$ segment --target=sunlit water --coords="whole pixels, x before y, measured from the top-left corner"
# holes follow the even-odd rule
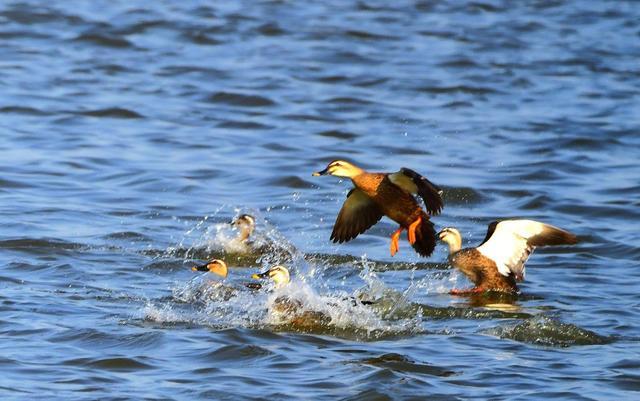
[[[2,399],[363,399],[634,399],[640,389],[640,270],[640,164],[640,10],[634,2],[358,2],[155,2],[7,1],[0,4],[0,205],[3,219],[0,258],[0,395]],[[527,217],[552,223],[578,234],[580,245],[535,252],[519,298],[487,300],[451,297],[447,291],[469,285],[462,275],[447,268],[444,246],[428,259],[417,258],[404,238],[394,259],[388,255],[389,236],[396,226],[385,220],[352,242],[336,247],[327,238],[350,183],[333,178],[309,176],[338,156],[380,172],[411,166],[444,188],[445,207],[435,226],[458,226],[469,245],[482,240],[488,223],[498,217]],[[243,211],[258,217],[257,231],[249,253],[230,253],[229,244],[236,234],[226,222]],[[249,290],[250,275],[280,262],[292,270],[292,286],[280,289]],[[291,322],[272,312],[277,298],[295,299],[314,319]],[[232,268],[226,281],[189,269],[209,257],[224,258]]]

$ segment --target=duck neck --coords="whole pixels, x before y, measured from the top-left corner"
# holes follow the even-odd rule
[[[253,228],[250,226],[242,226],[242,227],[239,234],[237,238],[237,240],[241,242],[245,242],[253,232]]]
[[[361,188],[366,187],[369,183],[370,185],[370,180],[368,176],[364,170],[359,170],[359,172],[353,176],[349,177],[354,185],[355,186]]]
[[[449,256],[453,255],[461,250],[462,240],[460,235],[456,235],[449,238],[448,239],[447,243],[449,247]]]

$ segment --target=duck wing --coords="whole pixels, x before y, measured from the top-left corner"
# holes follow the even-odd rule
[[[349,241],[364,232],[379,221],[382,217],[383,213],[377,204],[362,191],[354,187],[348,194],[346,199],[336,219],[330,239],[334,242],[341,243]]]
[[[531,220],[505,220],[503,221],[495,221],[490,224],[484,242],[476,248],[485,256],[493,260],[496,264],[500,273],[505,276],[513,274],[519,282],[525,279],[525,264],[533,250],[538,246],[559,245],[570,245],[578,243],[576,236],[566,231],[551,225]]]
[[[393,184],[414,195],[419,195],[424,201],[426,209],[430,215],[435,215],[439,214],[443,207],[442,193],[442,189],[415,171],[408,168],[401,168],[399,172],[389,174],[388,177]]]

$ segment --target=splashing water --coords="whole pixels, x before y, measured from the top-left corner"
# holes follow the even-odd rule
[[[171,298],[148,301],[143,310],[144,319],[162,324],[198,324],[216,328],[244,327],[257,329],[266,328],[278,331],[294,331],[336,335],[348,338],[356,338],[364,340],[411,334],[421,331],[421,317],[419,312],[390,320],[385,318],[385,311],[391,304],[387,300],[392,299],[395,306],[406,303],[404,295],[390,289],[368,268],[370,264],[364,255],[360,262],[365,267],[360,275],[366,286],[351,293],[343,290],[331,290],[313,280],[327,266],[308,262],[302,254],[289,247],[287,258],[282,258],[282,253],[265,253],[258,258],[261,265],[268,265],[286,260],[293,276],[292,283],[282,288],[273,288],[272,284],[267,284],[260,290],[251,290],[245,285],[247,279],[233,268],[226,280],[216,280],[205,274],[173,287]],[[271,228],[268,238],[277,238],[282,236]],[[215,243],[226,237],[215,235]],[[287,241],[281,239],[275,243],[289,245]],[[381,307],[367,303],[382,302]]]
[[[359,257],[337,259],[321,254],[306,255],[295,248],[286,237],[254,210],[248,211],[236,208],[234,214],[249,213],[256,217],[257,224],[249,246],[238,247],[237,232],[231,225],[223,223],[209,224],[212,216],[206,216],[186,232],[177,246],[169,247],[162,255],[166,257],[183,257],[183,264],[191,258],[221,258],[230,263],[230,275],[223,281],[217,280],[206,274],[197,276],[185,283],[178,283],[172,286],[172,297],[147,301],[142,312],[145,321],[150,321],[164,325],[193,324],[214,328],[246,328],[324,334],[361,340],[373,340],[425,332],[423,326],[425,319],[436,320],[456,318],[477,319],[500,318],[526,320],[513,328],[499,327],[485,333],[526,342],[530,339],[522,336],[522,332],[531,331],[533,336],[539,326],[530,323],[539,313],[533,310],[524,312],[517,304],[483,304],[460,298],[456,305],[436,306],[416,302],[428,298],[429,294],[443,294],[453,287],[464,286],[464,277],[455,270],[434,271],[415,281],[416,272],[426,267],[419,263],[384,263],[368,260],[366,253]],[[287,287],[275,289],[270,283],[258,291],[247,288],[248,274],[239,272],[250,266],[268,268],[277,264],[284,264],[290,271],[294,280]],[[410,284],[404,291],[398,291],[387,286],[377,275],[377,271],[395,270],[410,269]],[[341,286],[330,286],[326,275],[336,274],[338,266],[364,283],[360,287],[344,290],[344,278]],[[568,345],[582,343],[582,334],[569,330]],[[544,333],[531,342],[546,344]],[[548,343],[556,346],[557,335]],[[445,267],[435,264],[428,269]],[[199,232],[194,240],[186,241]]]
[[[186,231],[176,245],[168,247],[164,252],[158,252],[160,258],[180,257],[186,259],[206,259],[217,258],[224,259],[227,263],[232,262],[236,265],[266,266],[286,263],[299,259],[304,259],[304,255],[298,252],[290,242],[255,209],[250,210],[239,208],[234,209],[235,216],[242,214],[249,214],[255,217],[256,229],[247,241],[242,241],[236,228],[226,222],[209,223],[225,208],[220,207],[212,214],[206,216],[196,223],[193,227]]]

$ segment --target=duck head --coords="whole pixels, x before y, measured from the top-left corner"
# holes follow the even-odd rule
[[[271,268],[265,272],[257,274],[253,274],[252,277],[254,279],[268,279],[272,280],[275,284],[277,288],[285,286],[290,282],[290,275],[288,269],[283,266],[279,265]]]
[[[331,175],[339,177],[352,178],[364,172],[363,170],[356,166],[346,161],[342,160],[335,160],[330,162],[324,170],[317,172],[315,172],[311,175],[316,176],[327,175]]]
[[[213,259],[205,264],[193,266],[192,269],[194,271],[208,272],[213,273],[224,278],[226,278],[228,274],[228,269],[226,264],[223,260],[217,259]]]
[[[454,228],[448,227],[441,230],[438,234],[438,238],[442,241],[448,244],[449,248],[449,254],[453,254],[461,249],[462,241],[460,232]]]

